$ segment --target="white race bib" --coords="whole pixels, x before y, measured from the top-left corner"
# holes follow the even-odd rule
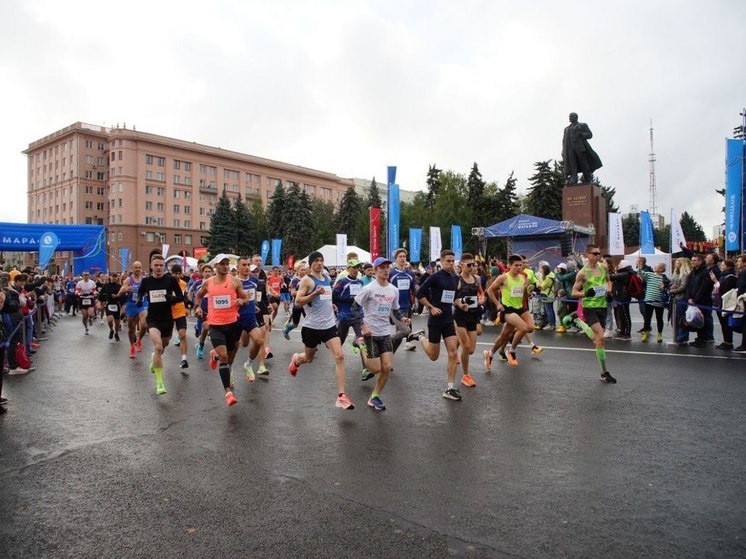
[[[350,295],[354,297],[360,293],[362,288],[362,284],[352,283],[350,284],[349,285],[349,291]]]
[[[402,291],[406,291],[410,289],[410,279],[400,279],[397,284],[398,289]]]
[[[256,290],[252,289],[250,289],[246,291],[248,296],[249,301],[257,299],[256,298]]]
[[[455,291],[453,290],[445,290],[442,292],[441,303],[450,304],[452,304],[454,300],[455,295]]]
[[[90,298],[83,298],[82,301],[82,305],[86,306],[90,306],[92,303],[92,299]]]
[[[599,286],[595,286],[594,288],[595,296],[598,297],[605,296],[606,294],[606,287],[603,285]]]
[[[525,291],[523,286],[511,286],[510,296],[515,298],[519,297],[523,297]]]
[[[111,312],[115,312],[119,310],[119,308],[117,304],[109,304],[107,307],[107,309]]]
[[[390,314],[391,310],[391,304],[381,303],[379,303],[377,307],[377,313],[379,314],[388,316]]]
[[[216,295],[212,297],[213,307],[215,310],[222,309],[229,309],[231,306],[231,299],[230,295]]]
[[[255,299],[257,303],[261,303],[262,299],[262,292],[257,290],[255,293]]]
[[[319,299],[324,300],[331,300],[332,298],[332,290],[331,288],[326,286],[322,286],[324,290],[319,296]]]
[[[151,303],[162,303],[166,302],[166,289],[160,290],[153,290],[149,291],[149,299]]]
[[[468,298],[473,302],[467,304],[469,309],[470,308],[473,309],[478,307],[478,300],[477,296],[472,296]]]

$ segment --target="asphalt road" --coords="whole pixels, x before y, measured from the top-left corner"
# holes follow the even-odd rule
[[[348,350],[348,392],[358,407],[352,412],[336,409],[331,360],[326,350],[293,379],[285,370],[292,352],[300,350],[300,335],[294,332],[288,343],[275,331],[270,378],[249,384],[241,378],[235,392],[240,403],[227,409],[218,376],[191,355],[187,378],[178,373],[176,349],[168,348],[164,376],[168,393],[157,398],[152,375],[146,370],[149,348],[130,361],[126,343],[109,344],[106,327],[95,325],[87,338],[78,319],[64,317],[34,358],[37,372],[5,379],[9,412],[0,418],[0,557],[566,557],[746,557],[746,437],[743,426],[746,397],[746,357],[665,345],[610,342],[607,361],[619,384],[601,384],[590,343],[583,337],[541,332],[535,338],[547,348],[538,359],[521,347],[518,368],[498,363],[486,374],[479,358],[472,368],[478,387],[463,390],[463,402],[444,400],[445,362],[431,363],[421,351],[396,353],[392,377],[382,397],[388,409],[378,414],[364,405],[372,385],[359,381],[359,362]],[[479,355],[496,330],[489,327],[479,341]]]

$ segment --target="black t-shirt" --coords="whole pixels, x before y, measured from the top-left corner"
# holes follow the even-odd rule
[[[104,283],[99,292],[99,300],[105,303],[119,304],[121,306],[123,302],[123,298],[127,296],[126,295],[121,298],[117,296],[117,295],[121,288],[121,284],[114,282]]]
[[[421,285],[417,293],[417,298],[426,297],[431,304],[441,310],[441,314],[438,316],[429,315],[428,324],[437,325],[443,325],[453,322],[453,302],[458,284],[458,276],[454,273],[450,273],[444,270],[440,270],[427,278]]]
[[[177,279],[168,274],[158,278],[151,276],[143,278],[138,291],[138,300],[142,301],[144,296],[148,296],[148,321],[165,321],[172,320],[171,306],[175,303],[183,301],[183,294]]]

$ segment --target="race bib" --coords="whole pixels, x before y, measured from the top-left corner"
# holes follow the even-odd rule
[[[332,289],[329,287],[323,286],[324,291],[319,295],[319,299],[324,300],[331,300],[332,298]]]
[[[455,291],[453,290],[445,290],[442,292],[441,303],[450,304],[452,304],[454,300],[455,295]]]
[[[90,298],[83,298],[82,301],[82,305],[88,306],[92,304],[92,299]]]
[[[231,306],[231,297],[228,295],[217,295],[212,297],[213,308],[217,310],[220,309],[229,309]]]
[[[478,299],[476,296],[469,297],[469,298],[472,302],[467,304],[469,309],[474,309],[478,307]]]
[[[360,293],[363,285],[351,283],[350,285],[349,283],[349,291],[350,295],[354,297]]]
[[[166,289],[160,290],[153,290],[149,291],[149,299],[151,303],[162,303],[166,302]]]
[[[408,279],[401,279],[400,281],[399,279],[397,286],[399,290],[406,291],[410,289],[410,280]]]
[[[510,296],[515,298],[522,297],[523,297],[524,293],[524,287],[522,286],[512,286],[510,292]]]
[[[114,312],[118,311],[119,308],[118,305],[114,304],[110,304],[106,307],[109,311]]]
[[[255,293],[255,300],[257,303],[261,303],[262,299],[262,292],[257,290]]]
[[[391,304],[385,304],[381,303],[383,304],[378,304],[377,308],[377,312],[378,314],[387,315],[391,312]]]
[[[251,300],[256,300],[256,290],[252,289],[248,289],[250,290],[247,290],[248,299]]]
[[[607,295],[606,294],[606,287],[602,285],[603,286],[594,286],[595,297],[599,297]]]

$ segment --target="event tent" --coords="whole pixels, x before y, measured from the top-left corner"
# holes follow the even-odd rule
[[[643,256],[646,260],[646,264],[654,269],[657,264],[663,262],[666,266],[666,272],[670,278],[671,272],[671,255],[663,252],[655,248],[655,254],[641,254],[639,249],[633,253],[625,255],[624,259],[630,262],[631,265],[636,269],[636,262],[638,257]]]
[[[323,254],[325,266],[333,266],[335,267],[346,266],[346,261],[338,261],[337,256],[337,245],[325,245],[317,250]],[[371,254],[367,251],[355,246],[349,245],[345,249],[345,254],[352,252],[358,253],[358,261],[362,263],[371,262]],[[302,260],[308,261],[308,256]]]
[[[167,269],[169,270],[173,264],[180,264],[183,268],[183,263],[184,257],[177,255],[168,256],[165,260]],[[198,260],[195,258],[186,256],[187,261],[186,270],[182,270],[186,273],[193,271],[198,269]]]

